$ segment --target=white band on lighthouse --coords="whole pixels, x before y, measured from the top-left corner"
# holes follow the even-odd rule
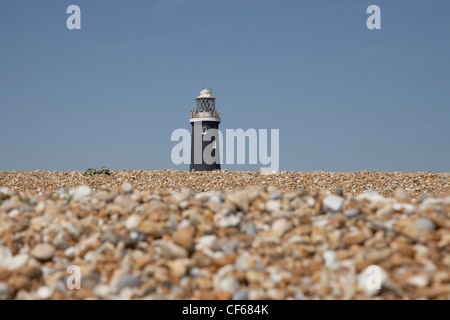
[[[219,118],[209,117],[203,117],[201,118],[191,118],[190,120],[191,124],[192,122],[207,121],[221,122]]]

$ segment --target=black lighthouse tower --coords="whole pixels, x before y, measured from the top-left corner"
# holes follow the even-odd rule
[[[220,170],[219,137],[220,114],[215,109],[215,97],[212,96],[211,89],[207,89],[206,85],[198,97],[195,98],[196,102],[196,110],[191,112],[190,122],[192,126],[191,155],[190,171],[205,171]]]

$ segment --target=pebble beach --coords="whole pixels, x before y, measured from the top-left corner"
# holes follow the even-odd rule
[[[151,171],[136,170],[132,171],[112,171],[110,175],[83,176],[81,171],[59,172],[40,171],[20,172],[0,172],[0,299],[229,299],[240,300],[273,299],[277,300],[336,299],[450,299],[450,174],[427,172],[395,173],[362,171],[351,173],[281,171],[276,173],[215,171],[209,172],[191,172],[171,170]],[[71,272],[74,265],[80,272],[80,288],[70,288]],[[368,285],[375,266],[380,285]]]

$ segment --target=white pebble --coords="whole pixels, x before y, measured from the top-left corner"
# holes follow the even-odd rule
[[[79,186],[75,191],[73,197],[73,199],[77,201],[82,202],[90,200],[93,196],[93,192],[91,188],[87,186]]]
[[[324,252],[323,253],[323,257],[325,264],[327,267],[331,267],[337,260],[337,252],[332,250],[328,250]]]
[[[270,200],[266,202],[266,209],[268,212],[272,212],[280,210],[281,206],[281,204],[279,200]]]
[[[323,205],[324,210],[327,212],[340,212],[342,209],[344,202],[344,198],[336,195],[330,195],[325,198],[322,203]]]
[[[29,260],[29,255],[27,254],[18,254],[12,258],[7,262],[5,262],[4,266],[10,270],[12,270],[25,266]]]
[[[42,287],[39,287],[36,293],[38,297],[38,298],[43,299],[47,299],[51,297],[53,293],[53,291],[49,288],[45,286],[40,286]]]
[[[132,192],[133,188],[131,184],[127,182],[125,183],[123,183],[121,187],[121,188],[125,193],[130,194]]]
[[[70,247],[64,250],[64,252],[65,256],[70,259],[73,259],[76,255],[76,248],[74,247]]]
[[[136,228],[139,223],[141,218],[139,217],[141,216],[137,215],[134,214],[127,218],[125,224],[128,230],[135,228]]]

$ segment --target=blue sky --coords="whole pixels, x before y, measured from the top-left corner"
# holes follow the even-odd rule
[[[299,1],[229,0],[225,1],[187,0],[118,1],[56,0],[35,1],[1,0],[0,5],[0,170],[83,170],[104,165],[112,169],[188,169],[188,165],[172,165],[170,154],[176,143],[169,140],[175,128],[190,129],[189,112],[193,109],[194,99],[207,81],[217,99],[216,106],[222,117],[221,129],[280,129],[280,170],[311,171],[316,170],[339,171],[379,170],[450,172],[450,0],[415,1],[411,0],[321,0]],[[381,30],[368,30],[366,9],[371,3],[381,7]],[[81,30],[67,30],[67,8],[71,3],[81,7]],[[259,170],[259,165],[223,165],[228,170]]]

